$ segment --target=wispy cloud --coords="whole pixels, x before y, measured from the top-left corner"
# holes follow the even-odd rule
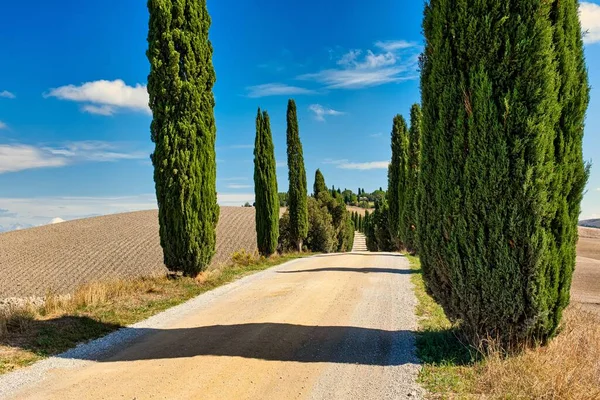
[[[338,67],[334,68],[324,69],[315,73],[303,74],[296,78],[301,80],[315,81],[325,85],[329,89],[356,89],[376,86],[388,83],[412,80],[418,77],[417,71],[420,46],[404,41],[387,41],[385,42],[376,42],[377,51],[368,50],[364,52],[359,49],[350,50],[339,58],[336,62]]]
[[[376,41],[375,46],[387,52],[394,52],[399,50],[412,48],[416,48],[419,46],[415,43],[402,40],[390,40],[386,41]]]
[[[582,29],[585,33],[583,39],[586,44],[590,44],[600,42],[600,5],[588,2],[580,2],[580,18]]]
[[[390,161],[374,161],[372,162],[357,163],[355,162],[347,162],[338,164],[338,168],[344,169],[359,170],[387,169]]]
[[[299,95],[304,95],[315,94],[316,92],[312,90],[300,87],[285,84],[277,83],[270,83],[268,84],[264,84],[252,86],[246,88],[248,92],[247,96],[251,98],[258,98],[272,96]]]
[[[44,97],[54,97],[59,99],[83,103],[82,111],[94,114],[109,116],[124,110],[142,112],[150,115],[150,109],[148,105],[149,98],[146,86],[138,83],[134,87],[126,85],[124,81],[120,80],[109,81],[105,80],[99,80],[85,83],[79,86],[73,85],[68,85],[55,88],[44,94]]]
[[[111,162],[120,160],[137,159],[144,159],[148,157],[148,153],[141,151],[119,151],[116,144],[99,141],[80,141],[78,142],[71,142],[59,147],[36,146],[21,144],[10,144],[0,145],[0,174],[31,169],[61,167],[80,162]]]
[[[220,178],[219,181],[227,182],[236,181],[246,181],[249,179],[246,177],[230,177],[226,178]]]
[[[339,116],[344,114],[346,113],[342,112],[328,108],[321,106],[323,105],[317,104],[313,104],[309,106],[309,110],[313,112],[315,115],[315,119],[319,121],[325,121],[325,116]]]
[[[9,128],[8,127],[4,122],[0,121],[0,130],[5,129]]]
[[[276,162],[276,168],[282,168],[287,167],[287,162]]]
[[[0,98],[4,98],[13,99],[17,97],[12,93],[8,91],[4,90],[5,91],[0,92]]]
[[[321,163],[326,164],[336,165],[348,163],[348,160],[346,159],[331,159],[327,158]]]
[[[246,189],[254,187],[252,185],[242,184],[229,184],[228,183],[227,188],[232,189]]]
[[[370,134],[369,137],[374,138],[380,137],[384,134],[380,133],[373,133],[375,134]]]

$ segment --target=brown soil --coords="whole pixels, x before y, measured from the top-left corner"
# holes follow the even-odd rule
[[[166,274],[158,232],[158,210],[151,210],[90,218],[0,234],[0,298],[15,297],[42,296],[50,291],[59,294],[71,292],[81,285],[89,282],[131,277],[162,275]],[[227,263],[234,252],[244,249],[250,252],[257,251],[254,221],[254,208],[232,207],[222,207],[217,231],[217,249],[210,267]]]
[[[580,304],[583,309],[596,312],[600,315],[600,229],[594,228],[583,228],[579,227],[579,240],[577,248],[577,263],[571,290],[572,298],[575,302]]]

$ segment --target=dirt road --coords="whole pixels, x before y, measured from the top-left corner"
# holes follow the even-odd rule
[[[23,370],[0,377],[0,398],[23,399],[230,399],[393,399],[420,398],[422,393],[415,380],[418,368],[414,353],[413,332],[416,327],[414,312],[415,300],[410,282],[410,270],[406,258],[397,255],[351,253],[344,255],[319,256],[296,261],[246,278],[215,290],[130,328],[118,332],[100,341],[76,349],[59,358],[49,359]]]

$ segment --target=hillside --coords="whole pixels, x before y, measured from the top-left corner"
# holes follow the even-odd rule
[[[600,219],[587,219],[589,220],[585,220],[579,221],[579,225],[583,227],[594,228],[600,228]]]
[[[10,297],[42,296],[49,290],[59,293],[66,293],[89,281],[164,274],[166,269],[163,263],[158,231],[158,210],[149,210],[90,218],[0,234],[0,299]],[[233,252],[242,249],[256,251],[256,235],[254,223],[254,208],[232,207],[221,207],[220,219],[217,229],[217,249],[211,267],[227,262]]]

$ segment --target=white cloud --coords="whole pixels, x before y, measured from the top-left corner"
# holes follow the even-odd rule
[[[367,162],[361,163],[349,162],[338,164],[338,168],[344,169],[359,170],[385,169],[388,169],[389,161],[374,161],[372,162]]]
[[[325,69],[317,72],[298,76],[297,79],[315,81],[325,85],[329,89],[356,89],[376,86],[393,82],[399,82],[418,78],[417,70],[420,47],[412,43],[401,41],[387,41],[374,43],[381,51],[375,52],[371,50],[364,52],[358,49],[354,49],[341,56],[336,63],[340,67]]]
[[[337,165],[341,164],[348,163],[348,160],[346,159],[330,159],[328,158],[323,161],[323,164],[328,164]]]
[[[56,224],[64,222],[66,222],[65,220],[59,217],[57,217],[53,218],[50,222],[50,224]]]
[[[276,168],[286,168],[287,166],[287,162],[276,162]]]
[[[580,2],[580,18],[582,29],[585,33],[583,39],[586,44],[590,44],[600,42],[600,5],[588,2]]]
[[[69,85],[51,89],[49,93],[44,94],[44,97],[55,97],[62,100],[67,100],[81,103],[85,103],[82,107],[82,111],[102,115],[112,115],[118,111],[125,110],[143,112],[149,114],[151,113],[148,105],[149,99],[146,86],[141,84],[136,84],[134,87],[126,85],[122,80],[109,81],[105,80],[99,80],[85,83],[79,86]]]
[[[227,184],[227,188],[232,189],[246,189],[254,187],[252,185],[240,184],[229,184],[228,186]]]
[[[117,150],[117,144],[99,141],[82,141],[78,142],[70,142],[60,147],[47,147],[18,144],[10,144],[0,145],[0,174],[9,172],[13,172],[30,169],[56,167],[60,167],[79,162],[107,162],[131,159],[144,159],[148,157],[148,153],[140,151],[123,152]]]
[[[278,83],[271,83],[267,84],[264,84],[246,87],[248,92],[247,96],[251,98],[256,98],[272,96],[297,95],[303,95],[314,94],[317,92],[305,88]]]
[[[0,174],[10,172],[14,172],[29,169],[53,167],[65,166],[68,162],[66,158],[53,155],[42,149],[33,146],[23,145],[0,145]]]
[[[3,129],[7,129],[8,127],[4,122],[0,121],[0,130]]]
[[[598,191],[599,191],[600,193],[600,187],[595,190]]]
[[[114,107],[113,106],[105,105],[100,106],[92,105],[85,105],[82,107],[82,111],[92,114],[107,116],[112,116],[116,111]]]
[[[230,177],[226,178],[220,178],[219,180],[224,182],[231,181],[246,181],[249,179],[246,177]]]
[[[391,40],[387,41],[376,41],[375,46],[387,52],[393,52],[399,50],[419,47],[416,43],[402,40]]]
[[[17,97],[12,93],[8,91],[4,90],[5,91],[0,92],[0,97],[2,98],[6,98],[13,99]]]
[[[315,115],[316,120],[321,121],[325,121],[325,116],[337,116],[345,114],[342,112],[327,108],[322,106],[322,105],[317,104],[313,104],[309,106],[309,110],[313,112]]]

